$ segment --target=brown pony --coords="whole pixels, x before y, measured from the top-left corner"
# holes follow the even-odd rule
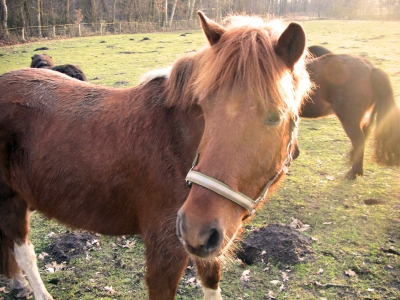
[[[79,67],[69,64],[59,65],[55,65],[53,61],[51,56],[47,54],[36,54],[30,59],[32,59],[30,67],[33,68],[43,68],[59,72],[82,81],[87,81],[87,77]]]
[[[362,57],[344,54],[329,54],[329,50],[321,47],[323,51],[322,56],[308,62],[307,66],[311,79],[316,85],[315,93],[311,95],[311,100],[304,103],[300,116],[306,118],[316,118],[336,114],[352,144],[352,150],[351,154],[352,166],[351,170],[346,174],[346,178],[353,179],[363,174],[363,161],[366,138],[375,116],[377,121],[375,133],[375,155],[377,162],[387,165],[398,165],[400,161],[400,111],[394,99],[392,88],[387,74]],[[317,55],[321,54],[321,49],[313,49],[309,50]]]
[[[314,57],[319,57],[326,54],[333,53],[330,50],[322,46],[317,45],[313,45],[308,47],[309,54],[310,54]]]
[[[181,59],[174,63],[169,77],[156,77],[130,89],[99,87],[40,69],[23,69],[0,76],[0,168],[0,272],[12,278],[12,287],[29,294],[29,284],[36,300],[52,299],[39,276],[34,249],[28,238],[30,213],[35,210],[71,226],[110,235],[124,235],[141,234],[146,247],[146,280],[150,299],[173,299],[189,257],[185,249],[196,255],[197,273],[202,282],[206,299],[220,299],[219,283],[221,272],[219,260],[214,258],[225,251],[236,235],[244,218],[260,201],[245,208],[193,182],[190,191],[184,179],[190,169],[197,150],[199,154],[195,169],[226,183],[232,190],[241,192],[252,198],[263,199],[269,186],[275,185],[284,174],[290,161],[296,139],[296,117],[303,98],[311,85],[305,66],[305,34],[300,25],[292,23],[286,28],[275,24],[269,25],[256,18],[241,18],[242,23],[227,29],[212,21],[199,12],[201,24],[210,45],[198,53]],[[182,205],[180,212],[177,231],[177,212]],[[27,275],[29,283],[25,280],[22,271]]]

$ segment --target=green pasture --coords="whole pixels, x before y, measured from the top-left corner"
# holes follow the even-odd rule
[[[314,260],[296,265],[286,265],[278,261],[273,261],[246,266],[234,259],[225,262],[221,286],[224,299],[302,299],[400,299],[400,168],[377,166],[373,160],[372,148],[373,144],[371,136],[368,142],[364,167],[364,176],[353,181],[344,180],[344,174],[349,170],[348,159],[350,142],[337,119],[333,117],[319,120],[301,120],[299,134],[301,154],[293,163],[285,180],[251,222],[245,224],[244,237],[252,229],[274,223],[289,224],[294,218],[311,227],[302,233],[313,238]],[[81,67],[90,82],[96,85],[127,87],[137,84],[141,75],[147,71],[168,66],[185,53],[200,49],[206,42],[200,30],[166,33],[156,33],[106,36],[60,40],[48,40],[0,48],[0,73],[30,66],[31,56],[37,53],[49,53],[56,64],[73,64]],[[46,286],[55,299],[146,299],[144,248],[139,237],[126,237],[120,238],[99,236],[100,245],[92,249],[87,256],[73,260],[60,271],[49,273],[44,263],[39,260],[39,267]],[[396,100],[400,104],[400,22],[368,21],[345,21],[326,20],[301,22],[307,32],[309,45],[321,45],[337,53],[349,53],[364,56],[388,74],[391,80]],[[45,220],[38,213],[32,216],[32,239],[38,256],[51,241],[50,234],[64,233],[72,229],[61,226],[54,220]],[[202,299],[202,290],[188,275],[180,283],[176,299]],[[0,278],[0,298],[9,299],[7,281]],[[240,279],[245,269],[250,271],[247,283]],[[33,51],[41,47],[48,47],[45,51]]]

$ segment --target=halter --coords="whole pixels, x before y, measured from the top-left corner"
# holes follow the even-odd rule
[[[255,213],[255,208],[266,196],[271,185],[275,182],[282,172],[287,173],[289,167],[293,159],[291,154],[291,150],[295,136],[294,132],[298,125],[299,118],[296,113],[290,120],[290,138],[287,147],[287,155],[280,170],[268,181],[259,197],[255,200],[252,199],[245,195],[230,188],[229,186],[222,182],[198,171],[193,170],[198,162],[200,153],[197,152],[191,168],[185,179],[189,187],[194,183],[210,190],[232,201],[248,210],[248,215],[244,219]]]

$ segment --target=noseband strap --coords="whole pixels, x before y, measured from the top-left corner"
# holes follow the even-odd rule
[[[191,170],[188,173],[186,177],[186,181],[189,187],[194,183],[210,190],[232,201],[248,210],[248,214],[245,218],[255,213],[255,208],[265,197],[268,192],[270,186],[275,182],[282,172],[287,173],[288,168],[292,161],[291,149],[295,135],[294,133],[298,122],[298,117],[297,115],[291,119],[290,134],[290,139],[287,148],[287,155],[283,164],[280,170],[268,181],[261,194],[256,200],[254,200],[241,193],[230,188],[229,186],[222,182],[198,171],[193,170],[197,164],[199,157],[198,151],[193,162]]]
[[[211,177],[197,171],[192,170],[186,175],[186,180],[188,184],[195,183],[216,193],[228,199],[245,208],[249,211],[249,214],[252,214],[255,207],[261,199],[259,197],[256,201],[239,192],[233,190],[227,185]]]

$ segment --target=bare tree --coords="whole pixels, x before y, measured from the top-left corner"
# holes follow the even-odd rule
[[[195,6],[196,0],[192,0],[191,3],[190,12],[189,19],[190,21],[193,17],[194,10]]]
[[[177,4],[177,0],[175,0],[174,3],[171,13],[171,14],[169,22],[169,27],[172,27],[172,23],[174,16]]]
[[[113,0],[112,13],[112,23],[115,23],[116,17],[116,4],[117,0]]]
[[[42,37],[42,33],[41,26],[42,26],[41,19],[41,6],[42,0],[37,0],[37,11],[38,27],[38,36],[41,37]]]
[[[65,23],[68,24],[70,23],[70,0],[66,0],[65,3]]]
[[[2,17],[2,25],[4,32],[5,35],[7,35],[9,34],[7,25],[8,17],[8,11],[7,7],[6,0],[1,0],[2,12],[3,12]]]
[[[164,27],[166,27],[168,19],[168,0],[165,0],[165,14]],[[173,18],[172,14],[171,12],[171,15]]]

